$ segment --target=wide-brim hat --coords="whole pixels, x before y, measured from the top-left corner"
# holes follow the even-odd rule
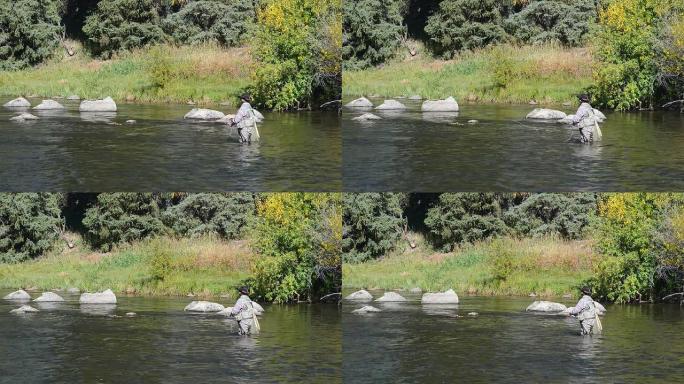
[[[240,95],[239,98],[248,102],[251,102],[251,98],[250,94],[246,93],[244,93]]]
[[[589,96],[586,94],[580,94],[577,96],[580,101],[585,102],[589,102],[590,100]]]
[[[585,286],[581,288],[581,292],[587,295],[591,295],[591,289],[589,287]]]
[[[247,295],[249,294],[249,288],[246,286],[242,286],[237,289],[240,293]]]

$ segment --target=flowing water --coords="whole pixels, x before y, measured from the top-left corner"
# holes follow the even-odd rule
[[[405,303],[371,303],[383,312],[361,315],[350,312],[366,304],[345,302],[343,306],[343,372],[347,383],[495,383],[684,383],[684,307],[677,305],[607,305],[607,315],[602,318],[604,333],[598,336],[579,336],[578,320],[563,316],[526,313],[525,309],[533,300],[529,298],[462,297],[459,305],[421,305],[419,295],[404,295],[412,301]],[[567,306],[575,305],[574,301],[562,300]],[[468,312],[477,312],[479,316],[469,317]],[[381,292],[372,292],[378,298]]]
[[[207,314],[193,314],[183,311],[190,298],[118,297],[118,305],[78,305],[78,295],[65,295],[66,303],[29,303],[41,312],[21,315],[9,314],[19,304],[0,300],[0,383],[229,383],[268,383],[301,382],[303,376],[312,383],[341,383],[341,333],[339,308],[335,305],[265,305],[265,314],[260,319],[262,334],[250,337],[237,336],[237,322],[220,316]],[[135,317],[126,317],[125,312],[137,312]],[[6,290],[0,292],[0,297],[8,294]],[[221,299],[222,304],[233,305]]]
[[[338,113],[331,112],[265,113],[265,120],[259,127],[262,141],[248,145],[239,144],[222,124],[184,120],[183,116],[193,107],[174,104],[119,104],[117,113],[78,113],[78,102],[58,100],[68,108],[63,111],[27,111],[39,117],[38,121],[14,122],[8,120],[22,110],[0,107],[0,188],[5,191],[161,191],[183,190],[204,191],[260,191],[339,190],[341,186],[341,137]],[[236,113],[233,108],[219,107],[224,113]],[[31,99],[32,105],[37,105],[41,100]],[[136,124],[126,124],[125,120],[136,120]],[[10,99],[0,98],[1,105]]]
[[[684,114],[670,112],[607,113],[607,120],[602,126],[604,140],[597,144],[585,145],[566,142],[574,130],[570,127],[553,122],[537,122],[524,120],[533,107],[526,105],[461,105],[461,113],[420,113],[420,102],[402,100],[409,110],[397,112],[345,108],[343,112],[343,187],[348,191],[518,191],[670,191],[684,188]],[[384,119],[377,121],[359,122],[351,119],[369,111]],[[565,113],[574,113],[574,108],[562,107]],[[374,104],[379,105],[383,100],[373,99]],[[473,118],[478,124],[468,124]]]

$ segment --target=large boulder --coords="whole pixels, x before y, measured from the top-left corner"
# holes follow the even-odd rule
[[[376,312],[381,312],[381,310],[375,307],[371,306],[363,306],[362,308],[358,309],[352,311],[352,313],[359,314],[371,313]]]
[[[421,299],[421,303],[426,304],[459,304],[459,299],[457,295],[452,288],[444,292],[430,293],[424,293]]]
[[[39,310],[28,305],[27,305],[20,306],[22,307],[10,311],[10,313],[21,314],[28,313],[32,313],[39,312]]]
[[[527,119],[548,120],[558,120],[566,118],[567,114],[561,111],[549,109],[540,108],[536,108],[526,116]]]
[[[22,97],[19,97],[8,102],[3,105],[4,107],[15,108],[26,108],[31,106],[30,102],[26,99]]]
[[[41,296],[33,300],[35,302],[63,302],[64,300],[62,297],[57,294],[53,292],[45,292],[41,294]]]
[[[215,110],[200,108],[194,108],[183,117],[186,119],[211,120],[218,120],[224,118],[225,114],[222,112]]]
[[[377,110],[403,110],[407,108],[404,104],[395,100],[385,100],[382,104],[375,108]]]
[[[183,311],[198,312],[219,312],[224,310],[225,308],[223,305],[216,303],[205,301],[193,301],[185,307]]]
[[[404,302],[408,300],[396,292],[385,292],[384,295],[374,301],[378,302]]]
[[[377,120],[381,120],[382,118],[378,116],[371,113],[366,113],[362,115],[354,118],[352,118],[352,120],[359,121],[366,121]]]
[[[371,301],[373,298],[371,294],[368,291],[364,290],[359,290],[349,295],[345,298],[346,300],[361,301]]]
[[[345,105],[346,107],[355,108],[371,108],[373,107],[373,103],[365,97],[361,97],[350,102]]]
[[[36,116],[25,112],[11,118],[10,117],[10,121],[23,122],[29,120],[36,120],[40,119]]]
[[[526,311],[533,312],[540,312],[555,313],[562,312],[567,310],[566,306],[562,304],[548,301],[535,301],[526,308]]]
[[[3,299],[7,300],[26,301],[30,300],[31,296],[25,291],[20,289],[4,296]]]
[[[66,108],[63,105],[56,101],[52,100],[43,100],[40,104],[32,108],[35,110],[57,110]]]
[[[116,112],[117,108],[116,104],[111,97],[107,97],[107,98],[99,100],[82,100],[79,106],[79,111],[84,112]]]
[[[80,295],[79,303],[84,304],[117,304],[117,299],[114,293],[109,289],[102,292],[90,293],[84,293]]]
[[[447,99],[441,100],[427,100],[422,103],[421,110],[424,112],[459,112],[459,105],[453,97],[448,97]]]

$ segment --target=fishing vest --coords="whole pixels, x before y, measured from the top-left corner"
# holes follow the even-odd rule
[[[245,299],[246,303],[245,307],[236,315],[235,314],[235,319],[238,321],[252,319],[254,315],[254,309],[251,300],[247,299]]]

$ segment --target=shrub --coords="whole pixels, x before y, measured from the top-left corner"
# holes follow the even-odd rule
[[[59,236],[65,221],[61,215],[62,194],[45,193],[2,193],[0,197],[0,262],[18,262],[37,257],[50,250]]]
[[[403,212],[407,202],[407,196],[400,193],[350,193],[344,195],[343,232],[342,250],[345,262],[360,262],[382,256],[394,248],[397,241],[401,238],[403,227],[406,223]]]
[[[11,1],[3,0],[0,9],[0,70],[20,69],[41,63],[52,55],[58,44],[58,34],[62,31],[58,9],[59,1],[23,0]]]
[[[198,193],[189,195],[176,204],[165,210],[162,215],[162,221],[178,235],[196,237],[208,234],[215,234],[227,239],[235,239],[240,237],[245,229],[249,219],[253,216],[254,208],[254,201],[251,193]]]
[[[154,0],[104,0],[99,2],[96,10],[86,18],[83,32],[87,39],[87,44],[93,53],[104,58],[109,58],[115,53],[164,41],[165,37],[164,33],[160,26],[160,19],[157,8],[158,2]]]
[[[520,235],[537,237],[547,235],[559,235],[568,239],[577,239],[582,238],[596,210],[596,196],[591,193],[574,193],[570,194],[550,193],[543,193],[539,194],[532,194],[519,204],[512,207],[505,212],[504,220],[511,229]]]
[[[171,250],[166,246],[159,242],[151,243],[151,250],[152,254],[149,259],[148,264],[149,262],[150,275],[153,280],[162,281],[166,279],[170,275],[173,270],[173,266]]]

